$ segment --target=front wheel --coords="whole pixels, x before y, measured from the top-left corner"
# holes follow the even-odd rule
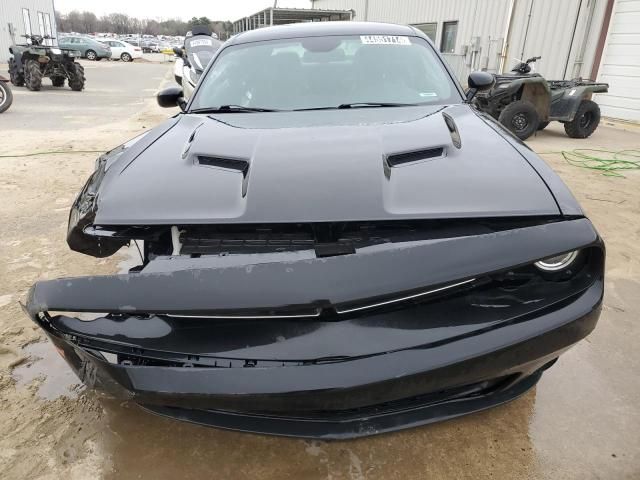
[[[123,62],[131,62],[132,60],[132,59],[131,55],[125,52],[126,53],[122,53],[121,58]]]
[[[533,104],[527,101],[522,100],[518,100],[506,106],[501,113],[498,120],[503,125],[521,140],[525,140],[537,131],[539,123],[539,117]]]
[[[40,64],[35,60],[28,60],[25,67],[25,83],[28,90],[34,91],[38,91],[41,89],[43,76],[42,72],[40,68]]]
[[[95,51],[91,50],[87,50],[86,54],[85,55],[87,59],[92,61],[96,61],[97,57],[97,55]]]
[[[69,70],[69,87],[74,91],[82,91],[85,85],[85,81],[86,81],[84,73],[84,67],[78,63],[74,62]]]
[[[16,86],[20,87],[24,86],[25,82],[24,74],[18,73],[18,65],[14,58],[9,58],[9,71],[11,83]]]
[[[8,85],[1,81],[0,82],[0,113],[4,112],[11,106],[13,99],[12,93]]]
[[[564,124],[565,131],[568,136],[572,138],[579,138],[583,139],[588,137],[595,131],[599,124],[601,116],[600,110],[598,104],[590,100],[583,100],[580,104],[573,120]]]

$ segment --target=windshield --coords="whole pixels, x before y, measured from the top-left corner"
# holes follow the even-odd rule
[[[199,71],[203,71],[213,57],[218,48],[220,47],[221,43],[209,36],[200,35],[190,37],[185,40],[185,50],[190,62],[195,69]]]
[[[418,37],[372,36],[345,36],[313,37],[259,42],[227,47],[220,54],[202,80],[190,110],[215,109],[228,105],[259,109],[286,110],[329,108],[366,103],[403,104],[447,104],[461,102],[461,97],[453,82],[431,47],[424,39]]]

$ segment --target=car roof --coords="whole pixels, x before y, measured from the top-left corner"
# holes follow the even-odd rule
[[[229,43],[235,44],[291,38],[319,36],[346,35],[394,35],[427,37],[418,30],[410,26],[387,23],[342,21],[332,22],[314,22],[300,23],[256,29],[240,33],[230,39]]]

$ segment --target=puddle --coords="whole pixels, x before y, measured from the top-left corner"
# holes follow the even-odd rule
[[[46,341],[27,345],[22,352],[29,357],[27,361],[13,369],[12,375],[18,386],[25,387],[37,379],[42,380],[37,389],[37,395],[46,400],[54,400],[62,396],[77,398],[79,392],[84,389],[80,381],[56,350],[51,342]]]

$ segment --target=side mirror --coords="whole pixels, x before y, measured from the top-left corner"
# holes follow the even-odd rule
[[[478,91],[487,90],[491,88],[495,84],[495,79],[493,75],[487,72],[480,71],[476,71],[471,73],[468,78],[468,85],[469,89],[466,94],[467,101],[471,101]]]
[[[174,54],[179,57],[182,57],[183,55],[183,49],[177,46],[174,46],[173,49]]]
[[[186,106],[186,102],[184,98],[184,94],[182,88],[178,87],[169,87],[157,93],[157,102],[160,107],[166,108],[170,108],[178,106],[184,111]]]

